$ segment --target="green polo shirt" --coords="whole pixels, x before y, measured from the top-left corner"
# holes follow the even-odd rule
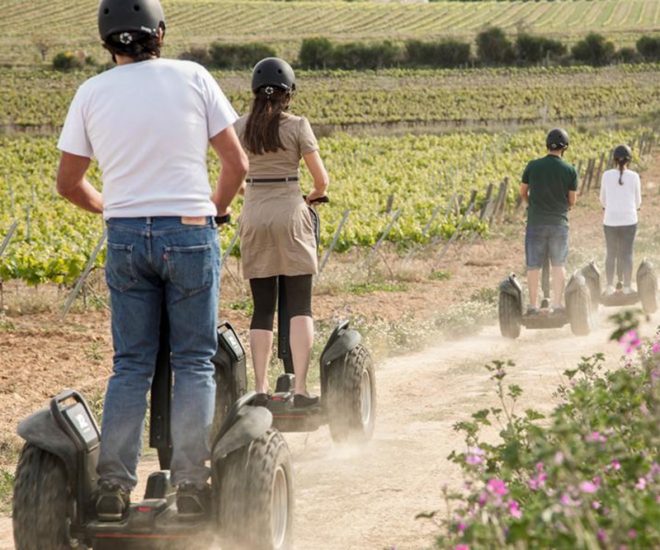
[[[577,191],[577,172],[574,166],[570,165],[560,157],[553,155],[546,156],[529,162],[522,176],[522,182],[529,186],[529,206],[527,212],[527,225],[568,225],[568,191]]]

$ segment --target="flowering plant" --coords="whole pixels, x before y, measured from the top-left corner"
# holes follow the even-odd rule
[[[607,371],[603,368],[604,355],[600,354],[583,358],[576,368],[564,372],[568,382],[556,391],[561,401],[547,417],[530,408],[521,414],[514,410],[522,392],[519,386],[505,384],[507,371],[514,363],[495,361],[486,366],[495,384],[500,406],[476,411],[470,421],[460,422],[453,428],[465,435],[466,451],[450,453],[449,459],[460,465],[465,477],[465,489],[461,494],[445,492],[448,509],[446,518],[441,520],[443,531],[437,541],[438,547],[466,550],[480,548],[614,548],[618,550],[660,548],[660,332],[652,340],[642,340],[633,326],[614,333],[627,353],[620,368]],[[496,424],[501,427],[497,444],[488,443],[481,438],[482,428]]]

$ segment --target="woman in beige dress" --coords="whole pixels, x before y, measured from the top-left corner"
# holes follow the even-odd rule
[[[265,405],[268,398],[267,367],[270,359],[273,340],[273,324],[277,298],[278,277],[283,276],[290,319],[290,342],[295,378],[294,407],[308,407],[318,404],[318,398],[307,393],[306,380],[314,336],[311,306],[312,278],[317,272],[317,257],[313,222],[308,204],[324,195],[328,185],[328,176],[319,154],[318,145],[308,120],[287,112],[295,90],[295,75],[289,64],[278,58],[265,58],[255,66],[252,77],[253,103],[249,114],[240,118],[234,126],[249,159],[250,167],[246,181],[244,206],[240,218],[241,255],[244,277],[249,280],[254,302],[254,309],[250,329],[250,341],[257,394],[256,403]],[[314,180],[314,188],[304,201],[299,183],[299,165],[302,157]]]

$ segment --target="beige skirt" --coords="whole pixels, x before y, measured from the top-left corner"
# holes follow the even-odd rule
[[[291,276],[313,274],[317,274],[317,257],[312,218],[307,205],[303,199],[299,185],[290,183],[281,184],[247,185],[244,204],[239,220],[240,245],[243,273],[246,279],[269,277],[279,275]]]

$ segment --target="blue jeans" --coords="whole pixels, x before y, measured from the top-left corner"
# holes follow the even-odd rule
[[[526,263],[528,269],[540,269],[543,267],[546,257],[550,260],[551,266],[560,267],[564,265],[566,261],[568,253],[568,238],[569,230],[568,226],[560,225],[527,225],[525,241]]]
[[[199,485],[205,483],[209,474],[205,461],[209,458],[208,435],[213,416],[215,393],[214,368],[211,362],[217,347],[216,325],[219,284],[219,248],[215,223],[208,217],[204,225],[183,225],[180,217],[155,217],[151,218],[114,218],[107,221],[108,235],[106,270],[106,280],[110,290],[114,352],[113,373],[109,381],[105,399],[98,473],[101,479],[117,483],[126,489],[132,489],[137,482],[136,469],[142,442],[142,434],[148,394],[154,371],[159,342],[159,328],[162,304],[166,306],[170,329],[171,365],[174,376],[171,427],[173,450],[171,469],[173,484],[187,482]]]

